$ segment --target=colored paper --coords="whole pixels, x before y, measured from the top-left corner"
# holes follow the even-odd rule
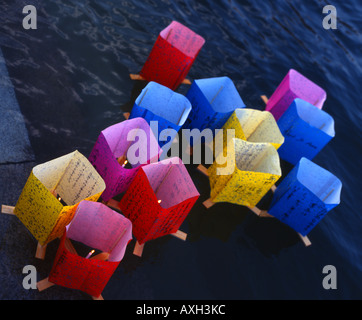
[[[57,252],[53,266],[49,276],[49,281],[68,288],[81,290],[93,296],[98,297],[101,293],[124,256],[127,245],[132,239],[132,224],[128,219],[99,202],[81,201],[77,209],[75,215],[64,234]],[[70,239],[81,243],[93,249],[97,249],[103,252],[109,253],[108,261],[103,261],[96,259],[86,258],[70,252],[65,245],[65,241],[66,237]]]
[[[292,103],[288,109],[278,121],[279,128],[285,137],[285,142],[279,151],[280,158],[296,165],[302,157],[312,160],[328,143],[335,135],[334,126],[334,119],[327,113],[317,108],[305,101],[297,98]]]
[[[327,213],[339,204],[342,185],[341,181],[331,173],[306,158],[301,158],[298,163],[283,180],[276,189],[270,208],[268,212],[272,215],[304,236],[308,234],[320,221]]]
[[[266,106],[266,110],[272,113],[276,120],[278,120],[291,104],[295,98],[299,98],[308,102],[321,110],[326,99],[326,92],[320,87],[308,79],[298,72],[292,69],[290,69],[288,73],[272,95],[268,101]]]
[[[105,188],[105,183],[101,177],[86,158],[77,151],[34,167],[19,198],[14,211],[17,216],[39,242],[43,245],[62,235],[64,228],[71,220],[80,201],[84,200],[97,201]],[[64,205],[53,195],[58,195],[66,205]]]
[[[137,240],[140,244],[153,239],[176,232],[199,197],[199,194],[185,166],[179,158],[171,158],[156,163],[143,166],[138,172],[135,178],[127,191],[121,200],[119,205],[124,215],[132,221],[133,227],[133,233]],[[157,202],[161,199],[161,203]]]
[[[226,130],[231,129],[235,129],[235,138],[245,140],[249,142],[266,143],[271,143],[277,150],[284,142],[284,138],[274,118],[270,112],[244,108],[243,109],[237,108],[232,114],[219,133],[217,134],[223,134],[224,146],[227,142],[227,137]]]
[[[208,169],[211,190],[210,197],[213,202],[227,202],[245,206],[249,206],[254,207],[264,196],[281,176],[281,171],[278,153],[272,144],[266,143],[254,143],[235,138],[230,141],[225,147],[223,152],[216,156],[215,161]],[[222,168],[225,172],[221,171]]]
[[[141,71],[140,75],[147,80],[156,82],[174,90],[180,85],[187,75],[191,67],[205,42],[204,38],[183,25],[173,20],[172,22],[168,27],[161,31],[150,53],[148,58]]]
[[[115,196],[126,191],[140,167],[148,163],[158,161],[159,156],[162,152],[147,122],[142,118],[136,118],[127,120],[109,127],[102,131],[99,136],[95,145],[90,153],[89,160],[106,183],[106,188],[101,197],[106,202]],[[132,168],[124,167],[116,160],[123,157],[131,164]]]
[[[198,129],[201,131],[207,128],[213,130],[222,128],[222,127],[229,118],[236,108],[245,108],[245,105],[240,96],[231,79],[227,77],[215,77],[217,78],[200,79],[193,82],[186,96],[191,103],[192,109],[188,118],[184,126],[185,129]],[[191,141],[191,145],[195,144],[195,141]]]
[[[176,136],[179,130],[185,122],[191,110],[191,105],[188,99],[184,96],[175,92],[168,88],[155,82],[150,82],[142,91],[136,100],[130,115],[130,119],[137,117],[142,117],[149,123],[161,147],[165,146],[168,141],[172,142]],[[157,121],[156,127],[152,125],[151,121]],[[167,152],[167,150],[163,150],[163,152]]]
[[[121,261],[124,255],[128,243],[132,238],[132,224],[130,220],[107,206],[99,202],[81,201],[77,209],[73,219],[67,227],[67,237],[73,240],[80,242],[100,251],[110,253],[108,261]]]

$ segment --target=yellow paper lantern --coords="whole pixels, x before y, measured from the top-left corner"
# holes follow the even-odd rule
[[[213,203],[220,202],[227,202],[245,206],[255,207],[257,204],[276,182],[281,176],[281,172],[279,156],[274,146],[269,143],[258,143],[250,142],[235,138],[233,138],[224,148],[223,152],[216,156],[214,163],[208,169],[208,174],[211,188],[210,199]]]
[[[243,108],[237,108],[232,114],[222,128],[222,130],[218,134],[223,134],[223,146],[225,146],[227,142],[227,135],[226,133],[228,129],[235,129],[235,138],[245,140],[249,142],[264,143],[271,143],[277,150],[284,142],[284,138],[280,131],[278,126],[272,114],[267,111],[261,111],[253,109]],[[216,137],[215,141],[218,141]]]
[[[78,205],[82,200],[97,201],[106,187],[103,180],[88,160],[80,152],[76,151],[71,153],[34,167],[20,196],[14,210],[16,215],[38,241],[42,246],[54,239],[61,236],[65,227],[72,219]]]

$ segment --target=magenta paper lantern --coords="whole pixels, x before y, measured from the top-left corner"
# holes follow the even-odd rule
[[[159,156],[161,155],[162,151],[150,127],[145,119],[141,118],[136,118],[127,120],[109,127],[102,131],[89,157],[89,160],[106,183],[106,188],[101,197],[106,202],[115,196],[126,191],[141,166],[149,163],[158,161]],[[125,167],[122,163],[118,163],[120,158],[127,160],[131,164],[132,168]]]
[[[294,100],[294,99],[299,98],[310,103],[311,104],[320,109],[322,109],[324,102],[326,99],[326,92],[320,87],[296,71],[291,68],[285,77],[272,95],[268,101],[266,106],[266,110],[272,113],[277,121],[289,107]]]

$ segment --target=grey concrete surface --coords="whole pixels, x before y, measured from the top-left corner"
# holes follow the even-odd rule
[[[0,49],[0,163],[20,163],[28,161],[34,161],[34,155],[30,143],[27,131],[22,114],[15,96],[15,92],[7,71],[5,60]]]

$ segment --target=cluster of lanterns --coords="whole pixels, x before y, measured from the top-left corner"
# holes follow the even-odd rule
[[[134,236],[137,240],[134,253],[141,255],[145,242],[170,234],[185,240],[186,236],[179,228],[200,196],[182,160],[178,158],[161,159],[165,144],[150,127],[151,121],[157,121],[159,131],[172,129],[168,137],[172,141],[180,129],[221,129],[220,133],[233,129],[235,134],[232,140],[223,139],[221,150],[209,168],[203,170],[209,178],[211,190],[210,197],[204,204],[208,208],[217,202],[227,202],[248,207],[261,216],[273,216],[305,237],[329,210],[338,205],[342,183],[332,174],[311,161],[334,136],[334,119],[321,109],[326,98],[325,91],[294,70],[290,71],[267,102],[265,112],[247,108],[230,78],[222,77],[194,80],[186,96],[175,92],[181,83],[186,83],[185,78],[204,43],[204,39],[180,23],[174,21],[160,33],[152,50],[137,79],[149,81],[136,100],[128,119],[105,129],[100,134],[88,159],[77,151],[34,167],[14,209],[15,214],[38,241],[37,257],[42,258],[47,244],[58,237],[61,241],[49,277],[38,284],[39,291],[54,284],[84,291],[95,298],[100,298],[102,291],[123,257],[127,246]],[[255,207],[269,190],[274,190],[273,198],[268,213]],[[282,177],[280,158],[295,166],[276,188],[275,183]],[[94,249],[86,256],[79,254],[74,243],[80,243]],[[226,155],[230,169],[226,174],[217,173],[224,168],[217,159]],[[138,157],[132,160],[130,151],[136,144],[139,151]],[[139,130],[146,134],[134,138]],[[120,201],[113,199],[122,194]]]

